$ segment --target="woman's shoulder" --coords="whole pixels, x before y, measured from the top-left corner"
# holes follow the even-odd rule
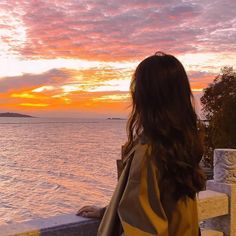
[[[131,160],[130,170],[129,179],[133,181],[133,182],[140,183],[140,182],[142,178],[140,177],[145,175],[150,171],[154,173],[155,177],[158,172],[157,166],[156,166],[155,162],[155,158],[153,158],[152,151],[151,143],[143,142],[143,140],[140,140],[140,141],[135,147],[134,153]]]
[[[145,156],[149,156],[151,155],[151,151],[152,147],[151,143],[147,136],[146,137],[143,133],[142,136],[141,134],[136,145],[135,151],[137,155]]]
[[[141,167],[141,166],[145,165],[152,160],[152,149],[151,144],[147,142],[142,139],[141,138],[137,144],[136,144],[133,156],[133,160],[132,161],[135,166],[137,165]]]
[[[151,145],[147,143],[140,143],[142,142],[138,143],[135,147],[134,154],[136,156],[138,156],[138,158],[143,158],[151,155]]]
[[[133,144],[133,146],[129,151],[129,152],[124,155],[122,155],[122,160],[123,164],[126,164],[129,159],[130,161],[134,159],[143,160],[145,156],[146,157],[151,155],[151,143],[147,137],[143,134],[141,134],[135,141]],[[123,154],[123,151],[122,152]]]

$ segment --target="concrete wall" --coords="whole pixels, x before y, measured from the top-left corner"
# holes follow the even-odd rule
[[[25,222],[7,225],[0,226],[0,236],[96,236],[97,229],[100,221],[92,219],[88,219],[71,214],[61,215],[48,218],[44,219],[33,220]]]

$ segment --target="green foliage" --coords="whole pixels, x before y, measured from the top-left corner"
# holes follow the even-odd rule
[[[221,72],[209,86],[204,90],[204,94],[201,98],[204,113],[207,121],[205,129],[205,145],[204,164],[208,166],[212,166],[213,152],[215,148],[236,148],[236,74],[232,67],[224,67]]]

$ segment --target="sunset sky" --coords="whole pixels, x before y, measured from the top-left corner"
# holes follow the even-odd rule
[[[114,0],[110,1],[100,0],[68,0],[0,0],[0,112],[18,112],[45,117],[98,117],[113,116],[126,117],[129,111],[129,82],[135,68],[141,60],[157,51],[161,51],[175,55],[184,65],[189,76],[192,89],[197,101],[199,111],[199,99],[203,90],[214,78],[223,66],[236,66],[236,0],[185,0],[181,1],[169,0]]]

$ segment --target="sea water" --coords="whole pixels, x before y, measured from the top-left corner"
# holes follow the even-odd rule
[[[117,182],[116,159],[120,159],[121,146],[126,141],[125,120],[87,119],[64,119],[42,118],[0,118],[0,224],[6,224],[44,217],[67,213],[75,213],[80,207],[91,204],[100,206],[104,206],[108,203]]]

